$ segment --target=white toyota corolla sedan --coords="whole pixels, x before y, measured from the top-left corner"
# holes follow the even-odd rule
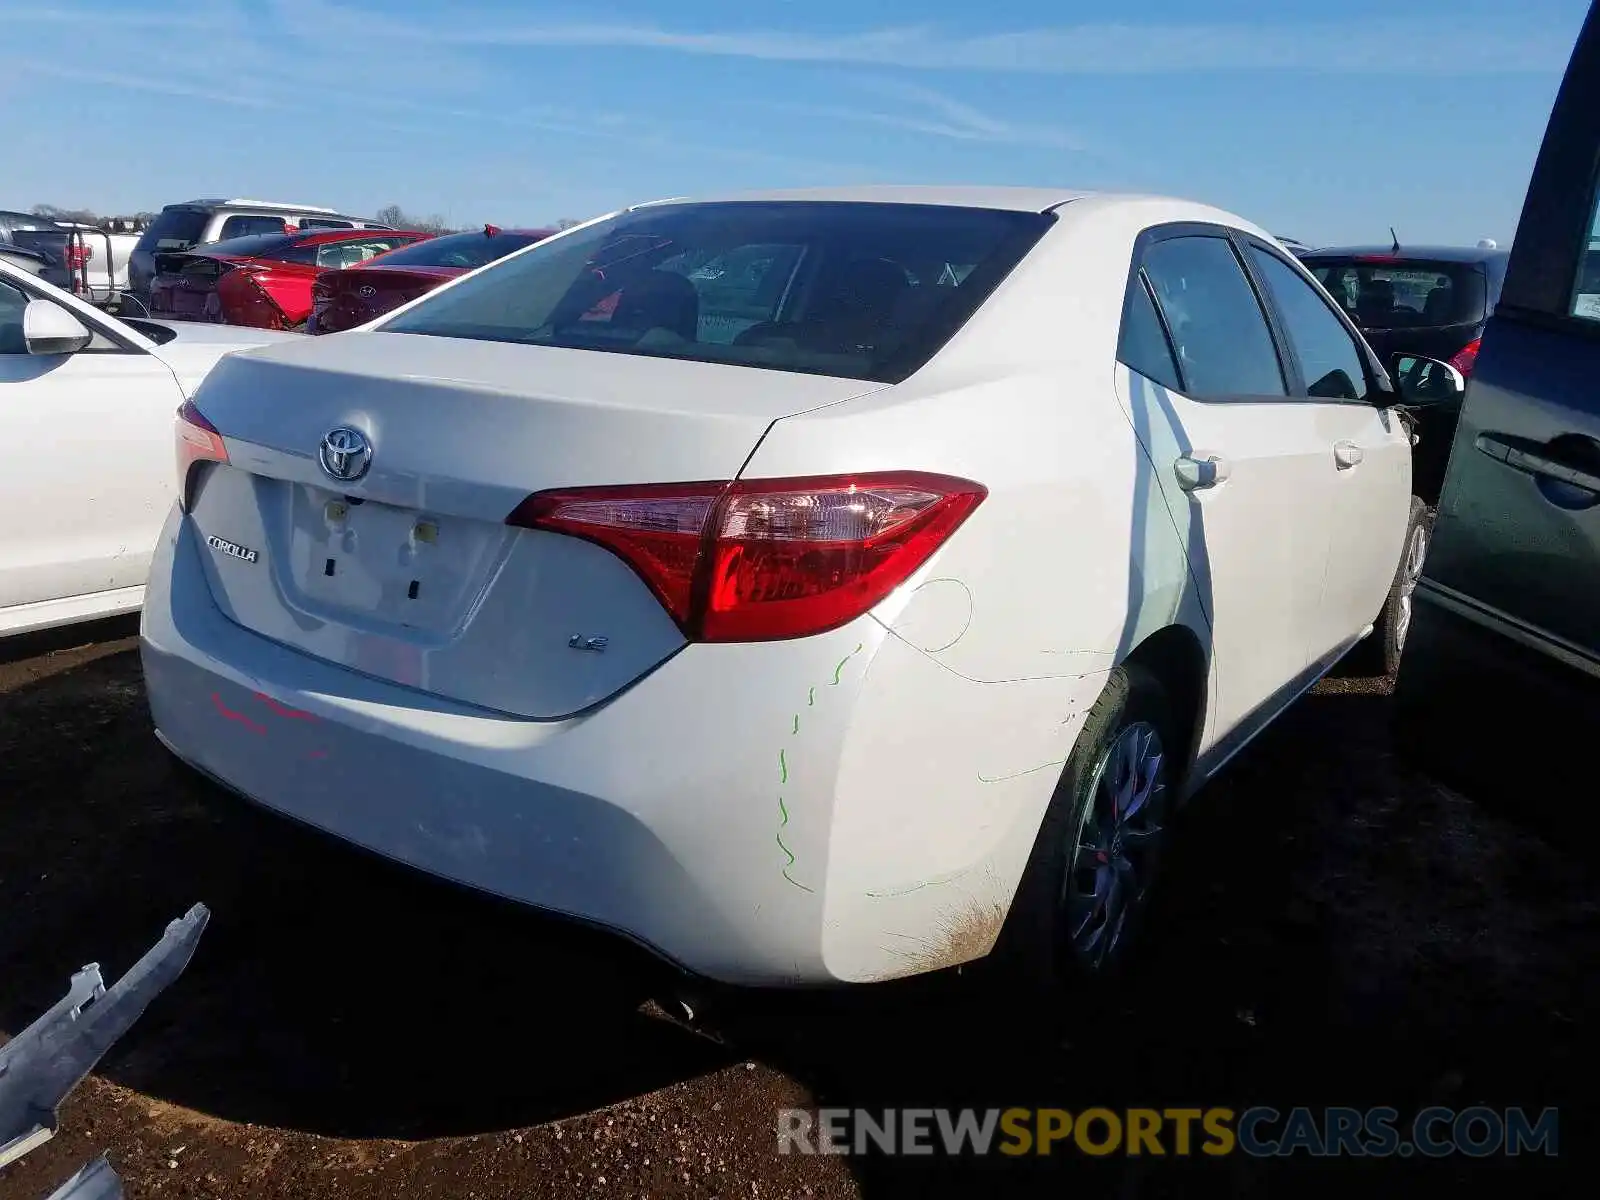
[[[263,330],[113,317],[11,263],[0,261],[0,510],[8,515],[0,530],[0,638],[127,613],[140,608],[156,541],[175,498],[172,471],[172,416],[212,367],[229,352],[299,336]]]
[[[230,356],[210,376],[178,421],[180,499],[164,530],[143,617],[143,662],[158,735],[183,760],[255,802],[426,872],[617,931],[694,973],[746,985],[882,980],[1012,951],[1050,980],[1116,963],[1148,888],[1173,808],[1384,618],[1410,516],[1410,439],[1387,374],[1326,295],[1268,233],[1226,212],[1174,199],[1009,189],[865,188],[650,203],[589,222],[450,284],[358,331]]]

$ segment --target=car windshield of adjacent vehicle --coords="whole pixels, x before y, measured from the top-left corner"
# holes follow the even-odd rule
[[[1367,329],[1433,328],[1480,323],[1487,317],[1488,292],[1487,273],[1482,265],[1472,262],[1434,261],[1393,256],[1363,255],[1339,257],[1309,254],[1302,260],[1357,325]]]
[[[381,326],[380,330],[694,360],[889,382],[906,378],[943,345],[1032,247],[1055,218],[1049,214],[930,205],[842,202],[748,202],[656,205],[618,215],[548,242],[473,279],[451,287]]]
[[[382,258],[382,265],[457,268],[469,270],[483,266],[540,240],[542,235],[500,232],[492,235],[477,231],[439,236],[390,252]]]
[[[210,218],[209,212],[201,209],[168,208],[159,213],[141,237],[135,248],[142,251],[183,250],[197,244],[204,235]]]

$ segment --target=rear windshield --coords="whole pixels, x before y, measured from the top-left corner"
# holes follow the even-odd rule
[[[183,250],[193,246],[204,236],[210,217],[208,210],[168,208],[159,213],[141,237],[136,248],[143,251]]]
[[[1395,329],[1475,324],[1484,320],[1487,314],[1487,275],[1481,264],[1406,260],[1377,262],[1348,257],[1336,258],[1312,254],[1302,260],[1359,327],[1371,329]]]
[[[653,206],[622,214],[552,240],[479,276],[438,293],[379,328],[390,331],[687,359],[890,382],[910,375],[946,342],[1032,247],[1055,218],[1047,214],[938,206],[832,202],[737,202]]]
[[[274,252],[283,250],[293,245],[300,235],[266,234],[257,234],[238,237],[205,244],[193,248],[196,253],[224,255],[252,258],[256,257],[275,256]]]
[[[499,233],[492,236],[478,231],[440,236],[390,252],[382,257],[382,265],[444,267],[475,269],[541,240],[541,235],[510,233]]]

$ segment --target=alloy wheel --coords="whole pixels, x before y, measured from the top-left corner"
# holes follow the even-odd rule
[[[1403,646],[1411,623],[1414,593],[1420,579],[1429,544],[1429,531],[1426,525],[1420,522],[1412,529],[1402,567],[1397,605],[1395,638],[1397,650]]]
[[[1134,722],[1122,729],[1106,750],[1096,769],[1062,893],[1067,935],[1074,953],[1092,970],[1100,970],[1115,957],[1128,930],[1130,919],[1147,895],[1168,816],[1165,750],[1158,729],[1146,722]]]

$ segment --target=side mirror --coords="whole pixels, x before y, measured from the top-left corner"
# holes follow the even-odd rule
[[[1391,370],[1402,404],[1421,406],[1437,405],[1461,400],[1466,390],[1466,378],[1459,369],[1444,361],[1423,356],[1408,354],[1394,354],[1391,359]]]
[[[86,348],[93,341],[93,335],[76,316],[66,309],[48,300],[34,299],[27,304],[23,314],[23,334],[28,354],[45,356],[74,354]]]

